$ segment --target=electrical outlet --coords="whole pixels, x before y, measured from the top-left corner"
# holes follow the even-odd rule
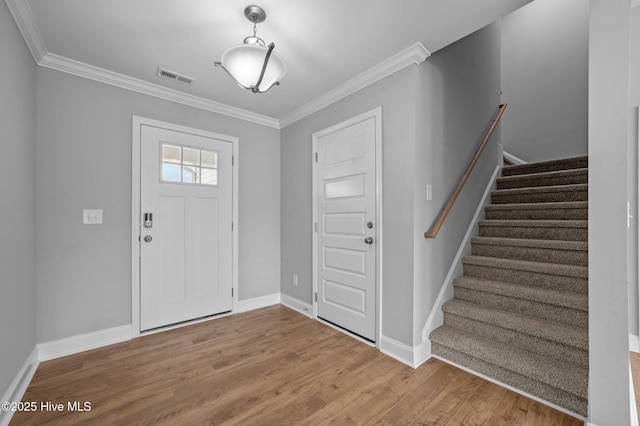
[[[297,274],[293,274],[292,279],[292,283],[294,286],[298,286],[298,276]]]
[[[102,209],[83,209],[83,224],[103,224],[103,213]]]

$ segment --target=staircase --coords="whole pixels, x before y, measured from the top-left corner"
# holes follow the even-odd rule
[[[505,166],[492,195],[492,204],[485,206],[485,220],[479,221],[479,236],[472,239],[472,254],[463,259],[463,275],[454,280],[454,298],[443,305],[444,325],[430,333],[433,354],[504,383],[583,416],[587,416],[588,366],[588,202],[588,161],[587,156],[521,165]]]

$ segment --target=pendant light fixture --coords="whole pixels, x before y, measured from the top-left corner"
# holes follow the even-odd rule
[[[276,44],[272,43],[265,47],[264,41],[256,35],[257,31],[256,24],[263,22],[266,18],[266,14],[260,6],[250,5],[245,8],[244,15],[253,25],[253,36],[246,37],[243,44],[234,46],[226,50],[223,54],[220,62],[214,62],[214,65],[224,69],[239,86],[255,93],[264,93],[274,86],[279,84],[286,72],[286,66],[283,60],[274,50]]]

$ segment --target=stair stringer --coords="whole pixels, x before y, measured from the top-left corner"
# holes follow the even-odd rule
[[[421,332],[420,361],[416,367],[425,362],[432,356],[429,334],[434,330],[444,324],[444,313],[442,309],[442,305],[449,300],[453,299],[454,292],[453,283],[454,278],[462,274],[462,258],[471,253],[471,238],[479,236],[479,230],[478,221],[484,218],[485,211],[484,210],[485,205],[489,204],[491,199],[491,192],[496,189],[496,183],[497,179],[501,174],[502,166],[499,162],[491,177],[479,202],[465,234],[462,240],[455,256],[447,273]]]

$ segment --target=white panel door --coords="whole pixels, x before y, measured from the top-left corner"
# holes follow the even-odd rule
[[[232,310],[232,143],[155,127],[143,125],[141,129],[141,198],[140,297],[141,331],[152,329],[225,312]]]
[[[376,129],[375,116],[365,120],[317,137],[316,197],[317,237],[316,255],[317,285],[317,317],[337,325],[371,341],[376,341],[376,258],[374,245],[376,240],[376,212],[375,145]]]

